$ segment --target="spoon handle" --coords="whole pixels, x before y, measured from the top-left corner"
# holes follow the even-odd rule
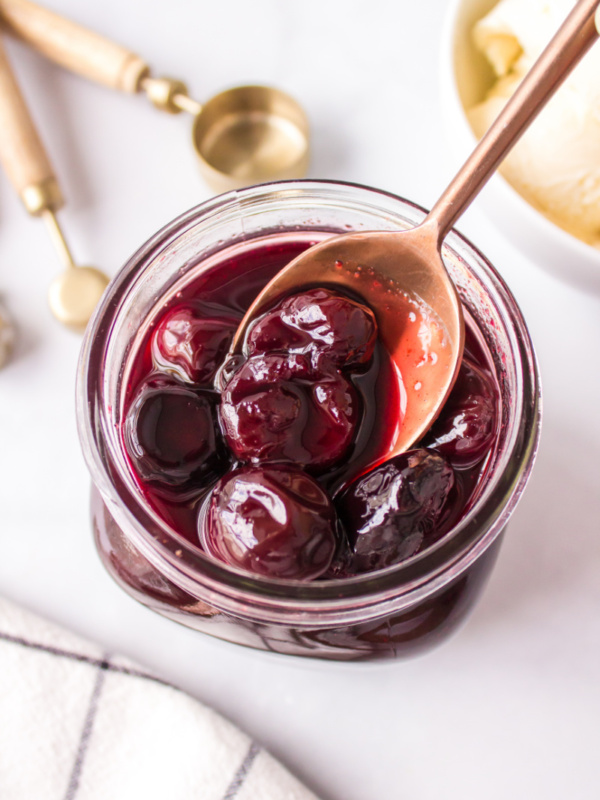
[[[63,67],[89,80],[109,88],[133,94],[144,90],[154,106],[168,113],[175,114],[186,111],[194,115],[200,114],[201,105],[189,97],[186,85],[181,81],[168,78],[152,79],[149,65],[140,57],[126,48],[83,26],[28,0],[0,0],[0,26],[9,33],[37,50],[43,55]]]
[[[22,200],[28,212],[33,215],[40,215],[46,210],[60,208],[63,204],[63,199],[49,159],[13,73],[0,36],[0,161],[9,179]]]
[[[457,220],[470,204],[494,172],[503,158],[598,37],[594,17],[595,12],[600,4],[600,0],[579,0],[554,37],[527,74],[511,98],[432,209],[423,224],[435,226],[435,233],[439,244]]]
[[[60,65],[88,79],[113,89],[134,93],[140,90],[142,81],[149,73],[149,66],[143,59],[122,46],[80,25],[28,0],[0,0],[0,24],[9,32]]]

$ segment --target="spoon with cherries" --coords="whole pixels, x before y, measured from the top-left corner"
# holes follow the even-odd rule
[[[281,296],[296,293],[308,286],[340,286],[363,299],[375,313],[382,341],[400,371],[406,395],[405,417],[387,456],[392,457],[404,451],[421,438],[441,409],[454,383],[461,361],[464,342],[464,323],[460,297],[445,267],[441,251],[444,238],[490,177],[509,150],[598,37],[593,17],[600,0],[580,0],[481,141],[421,224],[409,230],[352,233],[330,238],[311,247],[279,272],[257,297],[242,320],[233,341],[232,354],[241,352],[249,325]],[[416,346],[420,355],[417,363],[410,357]]]

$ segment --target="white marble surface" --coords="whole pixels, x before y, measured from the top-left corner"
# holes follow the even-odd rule
[[[46,306],[46,286],[59,268],[42,222],[28,218],[5,180],[0,179],[0,289],[20,327],[19,347],[11,364],[0,373],[0,593],[149,666],[225,714],[264,744],[324,800],[538,799],[597,798],[600,781],[599,740],[600,684],[600,297],[561,283],[516,250],[475,206],[458,225],[488,256],[505,277],[522,306],[538,351],[545,393],[545,425],[535,475],[512,521],[500,560],[479,606],[461,631],[440,649],[419,659],[382,666],[325,665],[253,652],[206,638],[152,614],[125,595],[103,571],[92,545],[87,507],[89,484],[75,431],[73,385],[80,340],[54,322]],[[275,83],[296,96],[307,108],[313,127],[314,155],[310,176],[368,183],[430,205],[457,165],[445,148],[438,91],[439,52],[445,1],[309,0],[303,3],[231,0],[210,4],[181,0],[159,5],[137,0],[105,0],[97,4],[50,0],[49,6],[130,46],[148,59],[158,72],[185,78],[198,100],[237,83]],[[60,218],[77,258],[112,273],[160,225],[211,195],[196,173],[187,118],[162,116],[142,98],[115,94],[51,67],[19,45],[10,43],[10,53],[69,201]]]

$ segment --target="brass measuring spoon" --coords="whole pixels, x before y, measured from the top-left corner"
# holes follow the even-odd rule
[[[600,0],[579,0],[555,36],[526,76],[511,99],[422,223],[409,230],[345,234],[312,246],[276,275],[258,296],[243,318],[232,345],[232,353],[241,352],[248,325],[280,297],[311,285],[337,284],[348,288],[365,299],[376,315],[382,340],[404,379],[406,395],[406,413],[388,455],[393,456],[407,449],[423,435],[437,415],[452,387],[461,362],[464,340],[464,323],[460,298],[443,262],[441,250],[445,236],[491,176],[502,159],[569,73],[598,38],[594,16]],[[406,321],[411,301],[425,307],[423,319],[433,334],[438,320],[445,334],[434,346],[435,362],[416,366],[409,364],[407,350],[414,347],[415,337]]]
[[[0,36],[0,162],[29,213],[34,216],[40,216],[46,221],[51,236],[65,269],[51,284],[48,297],[52,312],[59,321],[76,330],[84,329],[108,282],[108,278],[96,268],[76,265],[55,215],[64,202],[49,160],[30,115],[11,68],[4,46]]]
[[[177,80],[151,77],[149,65],[137,55],[104,37],[27,0],[0,0],[1,23],[6,30],[62,66],[102,85],[129,93],[144,91],[156,107],[169,113],[188,112],[195,116],[192,139],[203,177],[213,190],[221,192],[258,182],[304,177],[308,166],[309,152],[309,128],[307,118],[301,106],[287,94],[275,88],[260,86],[242,86],[222,92],[202,105],[189,97],[185,84]]]

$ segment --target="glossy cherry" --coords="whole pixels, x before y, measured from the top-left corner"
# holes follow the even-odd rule
[[[359,406],[357,394],[351,383],[330,364],[322,363],[317,371],[306,354],[273,354],[252,356],[230,375],[222,393],[220,413],[227,442],[234,455],[242,461],[286,461],[318,471],[338,462],[350,450],[359,416]]]
[[[237,318],[222,316],[216,317],[203,315],[202,309],[185,304],[176,306],[167,312],[157,326],[152,339],[152,354],[155,365],[163,371],[174,372],[184,380],[201,385],[210,386],[218,369],[225,357],[239,322]]]
[[[315,289],[283,299],[275,308],[258,319],[249,330],[246,339],[245,348],[248,355],[278,351],[310,353],[315,364],[323,357],[335,364],[338,368],[351,367],[366,363],[372,356],[377,336],[377,326],[373,312],[367,307],[338,293],[323,289]]]
[[[336,548],[335,513],[329,497],[314,480],[296,467],[280,466],[247,466],[230,473],[221,479],[210,494],[200,518],[200,536],[206,550],[212,555],[230,565],[265,577],[304,580],[316,579],[328,569]]]
[[[348,565],[349,573],[360,573],[378,569],[399,563],[436,541],[443,531],[443,524],[449,512],[448,499],[455,482],[454,470],[439,454],[423,449],[415,449],[402,454],[386,462],[355,481],[337,500],[336,505],[347,534],[351,552]]]
[[[228,458],[219,431],[216,419],[216,399],[214,393],[189,388],[172,380],[161,377],[155,377],[144,382],[138,390],[128,410],[124,428],[124,440],[126,449],[140,476],[146,481],[163,486],[188,488],[192,485],[214,480],[228,468]]]
[[[461,468],[472,467],[484,458],[492,447],[497,434],[498,416],[497,391],[490,377],[471,361],[465,358],[462,363],[456,383],[439,417],[422,441],[423,446],[433,448],[448,459],[455,466]]]

